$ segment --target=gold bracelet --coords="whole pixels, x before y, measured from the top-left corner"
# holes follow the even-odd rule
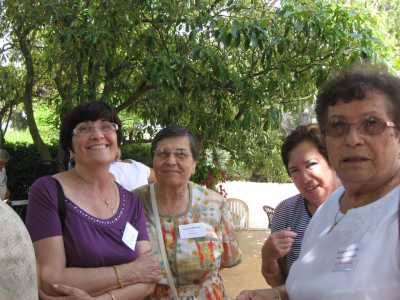
[[[272,290],[275,296],[274,295],[274,300],[282,300],[281,295],[278,289],[277,288],[273,288]]]
[[[113,267],[114,271],[116,276],[117,282],[120,288],[123,288],[124,286],[121,280],[120,274],[118,269],[116,265],[111,266]]]
[[[113,292],[109,291],[106,293],[110,295],[112,300],[116,300],[116,297],[111,293]]]

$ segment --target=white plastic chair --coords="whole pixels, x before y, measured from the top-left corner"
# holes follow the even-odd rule
[[[249,209],[246,203],[242,200],[235,198],[229,198],[226,200],[230,211],[231,211],[233,222],[234,229],[238,231],[241,230],[248,230],[249,226]]]

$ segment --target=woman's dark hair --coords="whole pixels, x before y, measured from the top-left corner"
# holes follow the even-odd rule
[[[358,65],[342,72],[326,82],[321,88],[317,98],[316,109],[317,120],[323,135],[324,133],[327,120],[328,107],[333,106],[339,101],[350,102],[356,100],[362,100],[372,93],[382,93],[392,105],[394,110],[390,113],[395,124],[400,128],[400,79],[375,66],[365,65]]]
[[[197,161],[199,153],[197,142],[195,138],[187,129],[173,125],[171,125],[160,130],[156,135],[152,141],[151,146],[151,154],[152,158],[154,158],[154,154],[158,144],[160,141],[166,138],[179,137],[187,137],[189,141],[191,153],[194,160]]]
[[[323,141],[321,133],[317,124],[310,124],[306,125],[300,125],[287,136],[284,141],[281,147],[281,156],[287,171],[290,176],[288,165],[289,163],[289,157],[290,153],[295,147],[304,142],[309,142],[313,144],[318,150],[320,154],[324,157],[329,165],[327,150]]]
[[[61,125],[60,134],[60,143],[63,149],[68,154],[71,149],[73,152],[72,145],[73,130],[80,122],[103,120],[115,123],[118,125],[118,129],[116,133],[117,137],[118,147],[121,143],[122,137],[121,122],[117,115],[116,111],[112,107],[105,103],[97,101],[93,101],[80,104],[71,110],[64,118]]]

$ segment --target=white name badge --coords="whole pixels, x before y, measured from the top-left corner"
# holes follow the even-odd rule
[[[358,259],[359,249],[357,245],[351,245],[345,249],[341,249],[337,251],[335,259],[335,262],[333,270],[335,272],[341,272],[352,271],[355,267],[358,261]]]
[[[123,242],[133,251],[135,250],[136,242],[137,242],[138,232],[129,222],[127,222],[125,227],[122,239]]]
[[[180,238],[183,239],[197,238],[206,236],[206,227],[204,223],[191,223],[193,224],[189,224],[179,225],[179,230]]]

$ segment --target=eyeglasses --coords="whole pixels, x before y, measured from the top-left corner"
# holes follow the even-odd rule
[[[119,128],[118,124],[111,122],[106,121],[102,121],[99,126],[95,126],[89,122],[86,122],[78,124],[73,130],[73,134],[77,136],[87,136],[92,135],[95,131],[96,129],[100,131],[103,134],[108,134],[114,132],[116,132]]]
[[[376,117],[372,116],[367,116],[358,122],[354,123],[347,122],[340,118],[333,118],[329,120],[325,130],[326,135],[332,137],[341,137],[348,134],[350,131],[351,126],[355,126],[359,133],[363,135],[367,135],[371,136],[381,134],[386,128],[391,127],[393,128],[397,127],[393,122],[389,121],[384,121]]]
[[[172,151],[167,149],[161,149],[155,151],[155,156],[159,158],[164,160],[167,159],[172,155],[178,160],[184,160],[188,158],[191,154],[189,150],[185,149],[176,149]]]

